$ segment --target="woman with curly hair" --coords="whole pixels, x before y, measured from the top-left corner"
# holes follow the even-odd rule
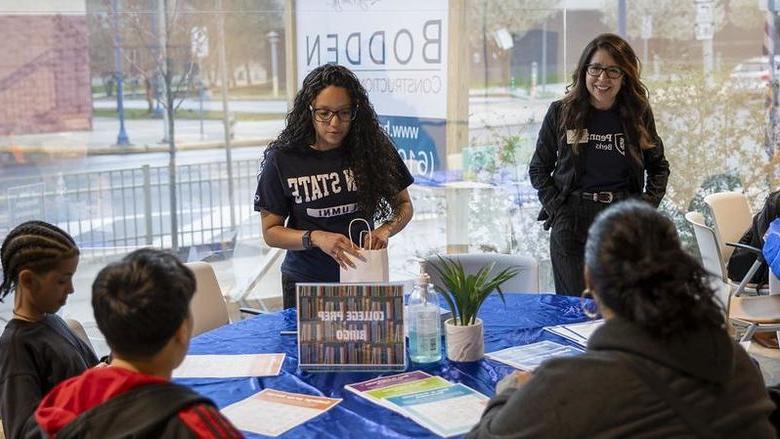
[[[625,437],[776,438],[769,416],[774,407],[766,391],[760,371],[742,347],[729,336],[721,303],[717,301],[708,275],[698,261],[683,249],[673,222],[644,201],[629,200],[614,205],[599,215],[590,229],[585,250],[585,273],[586,285],[605,321],[590,337],[586,352],[582,355],[552,359],[541,364],[533,373],[515,372],[498,383],[495,397],[489,402],[480,422],[467,437],[472,438],[609,438]]]
[[[261,213],[263,236],[268,245],[288,250],[282,266],[282,283],[284,308],[296,307],[295,284],[299,282],[339,282],[339,267],[354,267],[351,257],[361,257],[360,252],[347,237],[350,220],[361,217],[373,225],[374,220],[383,223],[373,231],[373,239],[365,245],[373,249],[386,248],[389,238],[403,229],[412,217],[413,208],[407,189],[413,179],[387,134],[380,126],[366,92],[356,76],[347,68],[337,65],[322,65],[307,75],[286,119],[286,126],[276,140],[270,143],[264,154],[253,208]]]
[[[551,104],[543,122],[529,169],[529,176],[543,206],[538,218],[548,230],[551,226],[550,249],[556,293],[577,296],[584,289],[583,269],[584,246],[588,228],[597,214],[611,203],[626,198],[640,198],[657,207],[665,194],[670,167],[664,156],[664,146],[656,131],[646,88],[640,79],[640,63],[632,48],[625,40],[615,34],[602,34],[589,43],[583,51],[564,98]]]

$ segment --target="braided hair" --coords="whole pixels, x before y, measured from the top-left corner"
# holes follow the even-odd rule
[[[588,271],[591,286],[596,292],[598,301],[613,311],[617,315],[638,325],[655,336],[668,338],[690,330],[725,326],[723,309],[709,283],[709,276],[697,260],[682,248],[675,227],[671,220],[646,203],[636,200],[629,200],[617,204],[599,214],[589,231],[585,251],[585,264]]]
[[[53,225],[42,221],[28,221],[17,226],[7,235],[0,248],[0,262],[2,266],[2,284],[0,284],[0,302],[16,288],[19,274],[23,269],[28,269],[40,274],[45,273],[55,268],[59,262],[79,254],[78,248],[74,240],[68,233]]]

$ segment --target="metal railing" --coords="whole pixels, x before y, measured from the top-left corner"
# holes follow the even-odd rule
[[[69,232],[81,247],[110,248],[125,248],[149,245],[163,247],[171,246],[168,166],[143,166],[136,168],[8,179],[3,179],[0,194],[0,235],[6,234],[12,227],[26,220],[39,219],[58,225]],[[231,230],[226,163],[220,162],[177,166],[177,187],[179,226],[178,236],[181,247],[212,246],[214,250],[240,236],[249,238],[260,236],[259,215],[253,215],[252,197],[256,184],[257,160],[233,161],[237,223],[236,230]]]

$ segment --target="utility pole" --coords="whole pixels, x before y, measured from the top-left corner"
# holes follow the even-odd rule
[[[768,105],[768,126],[765,149],[770,160],[774,157],[777,141],[777,121],[778,99],[778,79],[776,73],[777,64],[776,61],[776,36],[777,32],[776,23],[776,18],[778,10],[778,1],[774,0],[768,0],[766,9],[765,40],[765,50],[768,58],[769,70],[769,91],[770,97]]]
[[[218,38],[220,42],[220,57],[219,61],[221,89],[223,109],[223,120],[228,186],[228,193],[230,208],[230,219],[231,229],[235,230],[236,225],[234,191],[232,167],[231,138],[232,122],[230,121],[228,97],[227,79],[226,43],[225,39],[223,1],[221,0],[216,0],[216,8],[219,15],[218,24]]]
[[[713,77],[714,55],[713,41],[714,31],[714,4],[713,0],[694,0],[696,11],[695,33],[696,39],[702,41],[703,67],[703,71],[707,86],[712,86],[714,82]]]
[[[121,146],[125,146],[129,145],[129,139],[126,133],[124,117],[123,94],[123,68],[121,42],[119,19],[119,0],[112,0],[114,36],[114,47],[117,90],[117,110],[119,121],[119,132],[117,138],[117,145]]]
[[[618,35],[625,39],[627,38],[626,25],[626,0],[618,0],[617,23],[618,27],[617,31]]]

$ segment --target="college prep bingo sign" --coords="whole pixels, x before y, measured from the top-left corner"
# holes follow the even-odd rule
[[[432,177],[434,172],[443,169],[446,153],[447,86],[448,78],[448,0],[369,0],[354,2],[335,2],[331,0],[299,0],[295,2],[297,83],[301,84],[308,73],[318,66],[329,63],[344,65],[356,74],[367,91],[381,123],[394,142],[402,158],[417,165],[410,168],[411,174]]]
[[[316,284],[298,283],[297,287],[298,301],[297,309],[298,319],[298,355],[300,368],[309,371],[332,371],[336,370],[371,371],[405,370],[406,366],[405,338],[403,323],[403,284]]]

